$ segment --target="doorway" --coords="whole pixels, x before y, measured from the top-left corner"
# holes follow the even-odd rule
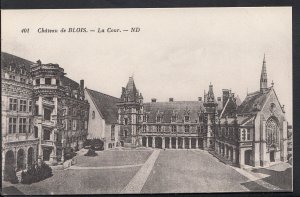
[[[251,155],[252,151],[250,150],[246,150],[245,153],[245,165],[251,165]]]
[[[275,151],[273,150],[271,151],[270,152],[270,162],[275,162]]]

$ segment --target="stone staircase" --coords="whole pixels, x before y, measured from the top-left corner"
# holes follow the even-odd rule
[[[226,159],[220,156],[213,151],[211,150],[207,151],[221,162],[227,165],[229,165],[237,167],[238,165],[234,163],[233,162]]]

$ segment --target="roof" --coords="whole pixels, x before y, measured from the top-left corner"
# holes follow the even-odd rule
[[[248,94],[244,101],[242,103],[238,108],[237,110],[237,114],[255,114],[261,110],[263,106],[267,99],[270,92],[271,88],[269,88],[264,91],[257,91],[253,93]]]
[[[11,65],[12,64],[16,65],[17,66],[24,66],[24,67],[28,72],[30,69],[30,65],[31,65],[34,63],[30,61],[19,57],[5,52],[1,52],[1,68],[7,67]]]
[[[254,123],[253,121],[255,116],[251,115],[249,116],[237,116],[236,119],[235,118],[227,118],[227,123],[230,124],[234,124],[235,120],[238,122],[237,123],[237,124],[245,126],[247,126],[251,125],[251,127]],[[226,122],[226,118],[221,118],[220,120],[220,124],[224,124]]]
[[[182,122],[186,112],[189,112],[190,120],[191,122],[195,122],[199,120],[199,116],[198,113],[200,113],[201,109],[205,109],[203,107],[203,102],[199,101],[175,101],[171,102],[158,102],[144,103],[144,112],[146,112],[149,116],[148,122],[155,122],[158,111],[159,112],[163,114],[163,117],[162,122],[171,122],[171,118],[173,113],[177,113],[177,120]]]
[[[78,83],[75,81],[65,76],[63,76],[62,75],[61,80],[63,86],[67,86],[71,88],[71,90],[75,90],[79,89],[79,83]]]
[[[86,88],[86,90],[92,99],[100,114],[102,114],[104,119],[107,124],[116,124],[118,120],[118,109],[116,104],[121,101],[120,100],[120,99],[103,93],[99,92]]]

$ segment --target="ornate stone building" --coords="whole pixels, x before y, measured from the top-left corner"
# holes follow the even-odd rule
[[[204,103],[200,97],[198,101],[176,101],[172,98],[170,98],[169,102],[156,102],[156,99],[152,99],[152,103],[143,103],[143,98],[141,93],[136,88],[133,78],[131,76],[126,87],[122,89],[121,101],[118,105],[119,110],[120,140],[137,146],[139,145],[148,147],[167,148],[196,148],[200,147],[206,149],[212,149],[214,146],[214,139],[215,121],[218,108],[218,104],[214,97],[213,86],[210,84],[208,93],[204,95]]]
[[[58,161],[64,161],[64,153],[72,148],[74,150],[80,149],[87,136],[88,126],[88,117],[89,103],[85,100],[84,89],[84,81],[80,80],[80,85],[74,81],[65,76],[64,69],[57,64],[43,64],[38,60],[35,64],[31,65],[31,73],[33,81],[33,100],[35,105],[34,124],[34,131],[36,138],[39,138],[39,159],[45,161],[49,161],[50,164],[54,164]]]
[[[2,93],[1,97],[2,121],[1,129],[2,135],[2,176],[5,173],[4,168],[11,167],[19,171],[25,169],[36,161],[37,157],[39,139],[34,134],[32,124],[34,118],[33,115],[33,94],[32,79],[30,73],[30,66],[32,62],[26,60],[7,53],[1,52],[1,81]]]
[[[42,64],[41,61],[34,63],[7,53],[1,52],[2,111],[2,153],[3,157],[2,164],[2,169],[4,172],[5,166],[11,166],[17,170],[21,170],[25,169],[39,159],[54,164],[58,161],[64,161],[64,150],[69,151],[71,147],[75,150],[80,149],[87,136],[88,126],[88,117],[89,103],[85,100],[84,91],[84,81],[80,80],[80,85],[74,81],[65,76],[64,70],[56,64]]]
[[[281,105],[275,92],[273,81],[271,87],[268,87],[268,84],[265,58],[264,57],[262,68],[260,82],[260,90],[249,94],[247,96],[240,106],[235,105],[234,95],[231,94],[223,110],[218,123],[218,131],[216,135],[215,151],[217,155],[231,163],[243,167],[246,165],[255,166],[266,166],[279,161],[287,161],[287,123],[285,116],[284,106]]]

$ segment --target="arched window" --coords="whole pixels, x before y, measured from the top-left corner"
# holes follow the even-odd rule
[[[275,118],[271,118],[267,121],[266,126],[266,133],[267,145],[272,146],[270,145],[274,145],[278,143],[278,129],[279,131],[278,126],[276,120],[273,119]]]
[[[95,119],[95,111],[92,111],[92,119]]]
[[[157,117],[157,122],[161,122],[161,116],[159,114]]]

